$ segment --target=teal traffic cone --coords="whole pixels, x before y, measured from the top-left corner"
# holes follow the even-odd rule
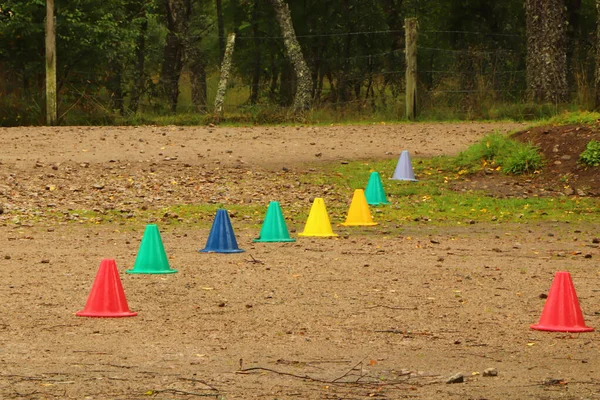
[[[387,200],[379,173],[377,172],[372,172],[365,190],[365,196],[369,205],[381,205],[390,204]]]
[[[165,274],[176,273],[177,270],[170,269],[169,263],[165,251],[157,225],[153,224],[147,225],[140,246],[133,269],[125,271],[130,274]]]
[[[278,202],[272,201],[269,205],[266,214],[259,237],[253,241],[255,242],[294,242],[296,239],[290,238],[286,224],[280,206]]]

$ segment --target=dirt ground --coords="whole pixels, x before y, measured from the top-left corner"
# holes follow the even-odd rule
[[[600,399],[599,333],[557,333],[530,330],[529,324],[538,323],[555,271],[570,270],[587,325],[597,328],[600,311],[600,232],[597,225],[550,222],[524,225],[480,224],[450,227],[408,226],[393,234],[386,227],[396,223],[379,214],[379,227],[355,229],[334,224],[338,239],[300,238],[294,243],[252,243],[259,231],[235,225],[242,215],[232,218],[239,246],[246,252],[232,255],[199,253],[208,236],[208,227],[182,219],[179,224],[159,224],[171,267],[180,272],[168,275],[125,275],[134,262],[144,227],[138,224],[112,224],[108,218],[81,224],[69,210],[118,210],[126,214],[172,204],[213,203],[266,205],[269,200],[281,200],[291,231],[301,231],[303,223],[288,216],[299,208],[309,208],[312,196],[335,202],[336,190],[326,185],[299,188],[294,182],[301,175],[330,161],[394,158],[405,148],[417,157],[456,153],[496,128],[504,132],[523,129],[524,125],[470,123],[276,128],[80,127],[0,129],[0,385],[0,399],[187,399],[203,397],[227,399]],[[114,319],[80,318],[73,314],[83,308],[102,257],[116,259],[130,309],[139,313],[137,317]],[[593,185],[579,180],[572,193],[552,189],[553,195],[594,195]],[[494,175],[487,184],[491,194],[512,196],[520,192],[494,192],[493,188],[507,185]],[[551,188],[551,183],[519,182],[534,193]],[[478,188],[483,179],[471,176],[464,187]],[[446,383],[451,376],[460,373],[464,382]]]

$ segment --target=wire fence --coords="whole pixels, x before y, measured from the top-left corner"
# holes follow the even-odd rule
[[[418,73],[418,113],[425,116],[480,118],[502,118],[502,108],[520,107],[527,101],[525,38],[515,34],[459,31],[425,30],[420,32],[417,47]],[[313,113],[325,111],[337,114],[383,115],[388,118],[405,119],[405,68],[404,31],[394,30],[338,32],[298,35],[313,81]],[[233,69],[227,88],[224,105],[225,118],[282,112],[292,104],[296,82],[293,67],[286,60],[282,36],[241,36],[236,39]],[[116,78],[109,68],[100,71],[92,66],[85,68],[75,66],[59,76],[59,113],[62,118],[78,113],[92,113],[99,110],[106,116],[118,114],[120,107],[127,114],[136,77],[131,68],[125,70]],[[220,73],[217,65],[206,65],[206,98],[193,102],[194,77],[190,68],[184,67],[180,77],[170,82],[161,77],[157,63],[153,69],[147,69],[143,74],[138,113],[160,113],[166,110],[160,87],[168,83],[178,84],[177,113],[211,114]],[[585,88],[590,84],[589,66],[585,65],[569,69],[572,87],[571,97],[581,102],[589,101]],[[156,45],[153,54],[146,54],[146,58],[160,60],[162,50]],[[260,56],[256,57],[257,43],[272,43],[262,48]],[[29,107],[43,113],[41,103]],[[19,100],[18,93],[6,98]],[[117,94],[120,102],[114,102]]]

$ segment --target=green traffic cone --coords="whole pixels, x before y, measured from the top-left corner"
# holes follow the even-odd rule
[[[157,225],[153,224],[147,225],[140,246],[133,269],[125,271],[130,274],[163,274],[176,273],[177,270],[170,269],[169,264],[160,235]]]
[[[255,239],[254,242],[294,242],[296,239],[290,238],[280,206],[278,202],[272,201],[269,205],[266,214],[260,234],[259,238]]]
[[[379,173],[377,172],[372,172],[369,179],[365,192],[365,196],[369,205],[381,205],[390,204],[387,200]]]

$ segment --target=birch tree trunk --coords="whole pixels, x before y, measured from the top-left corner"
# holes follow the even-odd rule
[[[534,101],[558,103],[566,101],[568,96],[566,50],[566,38],[567,18],[564,0],[525,0],[527,40],[527,82],[529,98]]]
[[[287,56],[293,66],[296,77],[296,90],[294,100],[292,106],[292,113],[296,114],[300,114],[309,109],[312,104],[312,89],[313,87],[311,73],[306,63],[292,23],[291,15],[288,4],[285,0],[270,0],[275,12],[278,23],[284,40]]]

